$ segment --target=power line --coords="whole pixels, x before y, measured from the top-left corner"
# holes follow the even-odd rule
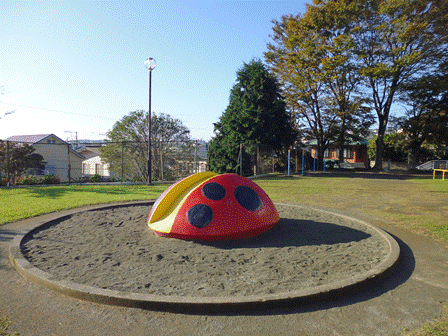
[[[18,110],[16,109],[14,110],[12,110],[5,112],[3,116],[1,117],[0,118],[1,119],[5,117],[10,114],[12,114],[16,111]]]
[[[17,104],[6,103],[0,102],[0,104],[4,105],[8,105],[22,108],[26,108],[45,111],[61,113],[74,115],[81,116],[91,117],[96,118],[112,120],[118,120],[115,118],[106,117],[102,116],[98,116],[89,114],[78,113],[74,112],[70,112],[59,110],[42,108],[30,106],[21,105]]]

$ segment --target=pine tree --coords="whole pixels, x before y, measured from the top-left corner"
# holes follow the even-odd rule
[[[281,96],[278,84],[275,78],[266,68],[260,60],[254,60],[244,65],[237,73],[237,80],[230,93],[229,104],[218,123],[214,123],[216,136],[211,141],[209,153],[211,169],[220,173],[227,172],[236,172],[240,148],[242,144],[244,152],[240,154],[243,158],[243,175],[252,174],[250,164],[245,164],[248,160],[247,149],[259,145],[264,145],[278,151],[291,145],[296,138],[297,134],[293,127],[290,115],[286,110],[286,106]]]

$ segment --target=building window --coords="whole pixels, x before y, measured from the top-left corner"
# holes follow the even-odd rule
[[[349,148],[344,148],[344,158],[351,158],[351,149]]]
[[[47,165],[46,168],[46,172],[47,170],[48,174],[52,175],[56,175],[56,166],[54,165]]]
[[[100,174],[100,164],[95,164],[95,174]]]

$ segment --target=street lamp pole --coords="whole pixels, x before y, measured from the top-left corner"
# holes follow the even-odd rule
[[[145,65],[149,72],[149,103],[148,124],[148,185],[152,184],[152,161],[151,140],[151,99],[152,77],[152,70],[155,68],[156,64],[155,59],[150,57],[145,60]]]

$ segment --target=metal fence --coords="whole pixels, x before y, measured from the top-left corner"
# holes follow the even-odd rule
[[[147,143],[135,141],[112,142],[108,141],[83,143],[75,142],[69,143],[53,141],[41,143],[31,143],[0,140],[0,181],[8,181],[13,184],[18,183],[19,175],[24,176],[30,175],[41,178],[47,175],[57,176],[62,182],[83,181],[93,180],[98,181],[131,181],[135,182],[146,181],[148,176],[148,156]],[[158,141],[152,141],[152,180],[157,181],[173,181],[194,173],[207,170],[207,144],[202,141],[191,140],[182,142]],[[34,154],[40,154],[43,159],[41,163],[21,172],[18,166],[27,164],[20,152],[26,143],[34,148]]]
[[[241,144],[238,150],[236,150],[237,156],[235,167],[233,172],[242,175],[257,175],[273,173],[281,173],[290,174],[299,173],[304,169],[312,169],[311,158],[308,150],[304,150],[300,147],[281,150],[277,150],[265,145],[245,145]]]
[[[148,155],[147,144],[142,142],[122,141],[124,142],[106,142],[99,145],[97,149],[101,163],[96,161],[98,157],[86,160],[83,164],[83,174],[87,176],[100,173],[96,169],[103,169],[103,175],[109,175],[111,179],[125,181],[146,181],[148,174]],[[207,170],[207,144],[203,142],[193,140],[180,142],[172,141],[153,141],[151,150],[152,154],[151,163],[152,180],[157,181],[173,181],[191,174]],[[93,147],[88,146],[82,147],[77,151],[87,151]]]
[[[113,142],[109,141],[75,142],[64,142],[50,141],[42,143],[26,143],[34,148],[34,153],[42,155],[43,159],[40,165],[19,172],[14,169],[18,161],[19,149],[27,142],[19,142],[0,140],[0,181],[4,184],[6,180],[13,184],[18,182],[19,175],[26,176],[30,175],[41,179],[48,175],[55,175],[61,182],[88,181],[108,181],[141,182],[147,181],[148,153],[146,142],[132,141]],[[174,181],[192,174],[210,169],[207,155],[208,149],[208,142],[194,140],[181,142],[171,141],[152,141],[152,181]],[[256,175],[272,173],[301,173],[303,160],[305,169],[313,169],[310,165],[309,152],[306,157],[301,148],[281,151],[276,151],[269,147],[261,145],[247,146],[239,146],[235,152],[235,162],[232,169],[234,173],[245,175]]]

